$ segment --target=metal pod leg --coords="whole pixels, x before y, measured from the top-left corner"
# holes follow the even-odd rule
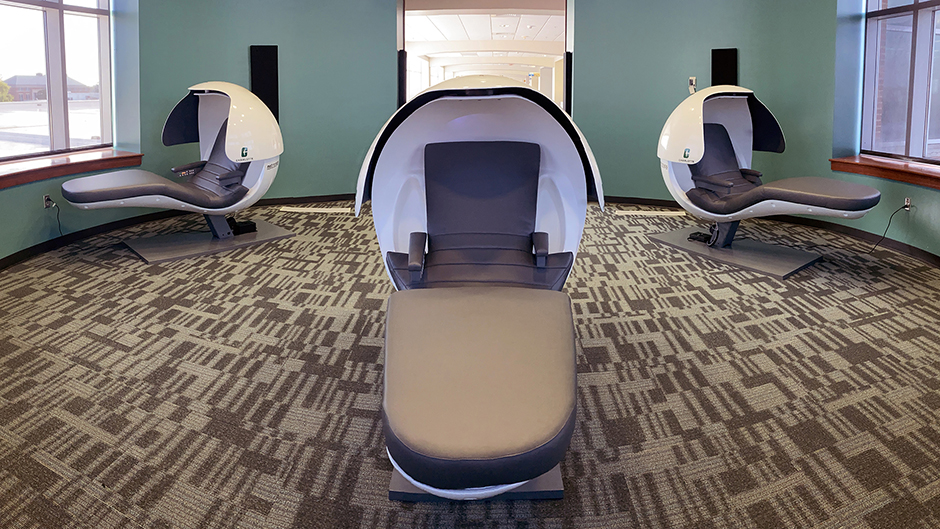
[[[234,236],[231,228],[225,216],[223,215],[211,215],[205,214],[204,216],[214,237],[218,239],[226,239],[231,238]]]
[[[723,222],[717,223],[710,227],[711,237],[708,243],[708,246],[716,248],[730,248],[740,221],[736,221],[732,222]]]

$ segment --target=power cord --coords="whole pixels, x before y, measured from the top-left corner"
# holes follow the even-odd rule
[[[900,207],[892,213],[890,217],[884,233],[881,237],[875,244],[866,254],[871,254],[880,243],[884,240],[889,229],[891,224],[891,222],[896,213],[900,212],[903,209],[909,209],[909,205],[905,205]]]
[[[44,207],[48,209],[49,208],[55,208],[56,212],[56,219],[58,230],[60,237],[63,236],[60,219],[60,209],[56,203],[51,199],[49,195],[44,195]]]
[[[53,207],[55,208],[56,212],[56,218],[58,230],[60,237],[63,236],[60,219],[60,209],[57,204],[53,203]]]

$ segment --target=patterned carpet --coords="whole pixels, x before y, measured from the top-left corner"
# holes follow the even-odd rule
[[[739,235],[817,250],[826,260],[784,282],[696,258],[648,240],[646,234],[694,225],[693,218],[621,216],[591,207],[580,254],[566,289],[573,300],[579,347],[579,421],[563,467],[566,495],[564,501],[455,504],[400,504],[386,500],[390,472],[380,422],[384,301],[393,290],[382,265],[369,216],[280,212],[276,207],[259,207],[246,214],[293,230],[297,237],[229,253],[158,265],[145,265],[119,242],[124,238],[203,227],[197,217],[180,217],[97,236],[0,271],[0,527],[294,528],[467,527],[534,528],[577,527],[712,528],[837,527],[940,527],[940,269],[883,249],[866,256],[867,244],[821,230],[766,221],[744,221]]]

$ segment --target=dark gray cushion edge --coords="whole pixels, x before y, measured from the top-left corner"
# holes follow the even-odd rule
[[[382,414],[386,445],[389,452],[401,469],[418,482],[440,489],[462,489],[515,483],[535,478],[547,472],[563,460],[571,440],[576,422],[576,403],[564,425],[552,439],[540,446],[521,454],[500,458],[477,460],[451,460],[426,456],[411,449],[394,435],[384,409]]]

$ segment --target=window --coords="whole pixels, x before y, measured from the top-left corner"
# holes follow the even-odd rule
[[[109,0],[0,0],[0,33],[4,38],[4,49],[0,56],[0,161],[111,145],[110,41]]]

